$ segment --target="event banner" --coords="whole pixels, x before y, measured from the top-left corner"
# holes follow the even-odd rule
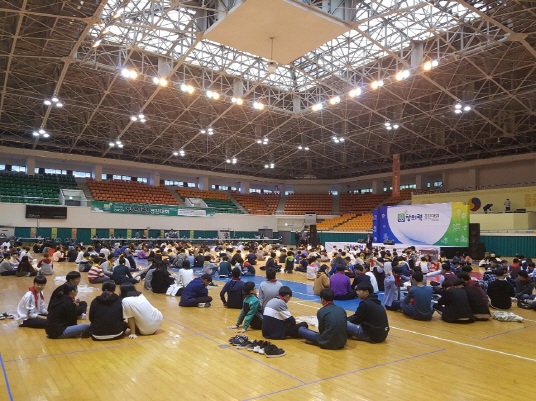
[[[461,202],[448,203],[415,205],[383,206],[373,211],[373,242],[393,241],[397,244],[428,245],[435,245],[443,247],[467,247],[469,242],[469,207]]]
[[[215,216],[215,208],[190,208],[178,206],[166,205],[159,205],[141,204],[117,202],[91,201],[91,211],[94,212],[119,213],[124,214],[140,214],[160,216],[189,216],[198,217]]]

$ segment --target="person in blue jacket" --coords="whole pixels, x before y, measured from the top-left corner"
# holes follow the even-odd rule
[[[202,276],[193,280],[184,288],[179,306],[190,307],[211,307],[212,297],[208,296],[207,286],[212,282],[212,278],[210,274],[203,274]]]
[[[242,309],[244,296],[243,290],[244,284],[240,277],[241,275],[241,269],[236,267],[232,271],[232,280],[226,283],[220,293],[220,297],[223,303],[223,306],[227,308]],[[224,297],[227,293],[227,299]]]

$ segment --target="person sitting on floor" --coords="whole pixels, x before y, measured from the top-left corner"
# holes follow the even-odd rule
[[[93,256],[93,265],[89,271],[88,274],[88,279],[89,283],[94,284],[101,283],[113,280],[108,276],[106,275],[100,265],[100,257],[98,256]]]
[[[16,270],[16,276],[19,277],[25,277],[36,276],[38,273],[38,271],[34,269],[30,262],[28,261],[28,257],[24,256],[21,260]]]
[[[316,275],[313,287],[313,291],[315,295],[320,295],[321,291],[321,290],[325,289],[330,288],[330,279],[328,274],[329,268],[328,264],[323,264],[320,268]]]
[[[431,320],[434,312],[431,305],[432,301],[433,291],[431,287],[423,285],[423,281],[424,277],[422,271],[414,271],[412,278],[413,284],[407,295],[400,304],[401,309],[405,315],[417,320],[427,321]]]
[[[53,262],[49,256],[48,254],[44,254],[42,259],[37,263],[38,273],[41,275],[50,275],[54,274],[53,266]]]
[[[33,281],[33,287],[30,287],[27,293],[22,298],[18,305],[17,310],[18,317],[17,320],[23,320],[19,327],[39,328],[44,329],[46,326],[47,319],[46,317],[48,313],[44,300],[43,291],[46,285],[47,281],[46,277],[42,276],[36,276]]]
[[[9,262],[10,257],[8,252],[4,252],[3,259],[0,263],[0,276],[5,276],[16,275],[17,271],[17,268],[13,269],[13,268]]]
[[[90,328],[90,333],[93,340],[111,340],[121,338],[128,327],[128,325],[123,318],[122,300],[115,292],[116,284],[110,280],[103,283],[102,288],[102,294],[96,297],[92,302],[90,306],[89,319],[91,323]]]
[[[186,286],[182,292],[181,299],[178,306],[189,307],[202,307],[206,308],[211,306],[212,297],[208,296],[208,292],[207,288],[212,281],[212,276],[205,273],[200,277],[193,280]]]
[[[307,343],[317,345],[324,349],[342,349],[346,345],[347,339],[347,317],[346,312],[342,307],[338,306],[333,303],[334,297],[334,293],[330,288],[321,290],[320,295],[320,300],[323,306],[317,311],[318,327],[319,331],[318,333],[303,327],[299,328],[298,333],[300,337],[305,338]]]
[[[227,282],[222,289],[220,293],[220,297],[223,303],[223,306],[227,308],[240,309],[243,307],[244,293],[243,291],[244,283],[240,278],[241,274],[241,270],[235,267],[232,271],[232,280]],[[224,297],[227,293],[227,299]]]
[[[237,321],[236,325],[228,327],[231,329],[238,329],[237,332],[246,332],[250,326],[253,329],[258,330],[262,328],[262,321],[263,317],[259,310],[260,304],[255,292],[255,286],[254,282],[246,282],[243,287],[243,292],[245,296],[243,302],[243,306]],[[243,328],[239,330],[239,326],[243,323]]]
[[[120,290],[122,302],[123,318],[127,320],[130,331],[129,338],[136,339],[138,334],[145,335],[154,335],[162,323],[163,319],[162,313],[157,309],[151,305],[144,295],[137,291],[133,283],[129,282],[125,282],[120,286]]]
[[[51,300],[58,297],[57,295],[60,291],[64,293],[68,293],[69,288],[62,288],[67,284],[73,285],[77,287],[81,280],[81,274],[77,271],[70,271],[66,276],[66,283],[57,287],[53,292],[51,296]],[[77,307],[77,316],[80,318],[85,318],[87,310],[87,303],[84,301],[80,301],[79,299],[75,299],[75,303]],[[49,301],[48,311],[50,312],[51,305]]]
[[[515,291],[512,285],[506,280],[505,275],[506,274],[505,270],[501,268],[496,268],[493,272],[497,279],[488,283],[487,294],[490,300],[490,306],[497,309],[510,309],[512,304],[511,298],[515,296]]]
[[[376,294],[374,294],[372,285],[365,283],[360,283],[357,287],[357,295],[361,301],[354,315],[347,318],[347,334],[360,341],[366,341],[372,343],[380,343],[386,340],[389,330],[390,330],[386,312]]]
[[[133,278],[129,268],[126,265],[126,260],[124,257],[120,257],[118,265],[114,267],[113,272],[113,279],[117,286],[123,284],[121,283],[128,282],[134,284],[138,283],[140,280]]]
[[[76,297],[78,293],[76,284],[66,283],[57,288],[60,290],[54,292],[49,304],[47,322],[45,328],[47,336],[52,339],[62,339],[71,338],[88,335],[90,326],[89,324],[77,324],[78,306],[76,303]]]
[[[260,308],[261,312],[263,311],[269,301],[279,295],[279,291],[283,284],[277,280],[276,275],[276,271],[273,267],[266,270],[266,281],[264,281],[260,284],[258,296],[260,304]]]
[[[442,296],[434,306],[435,310],[441,315],[442,320],[448,323],[471,323],[475,321],[467,296],[466,292],[462,289],[465,284],[464,280],[459,279],[453,283],[451,281],[445,280],[442,285],[443,289]]]
[[[153,293],[166,294],[168,289],[175,281],[167,269],[167,261],[155,260],[154,263],[155,266],[150,283],[151,283],[151,288]]]
[[[271,339],[278,339],[282,340],[289,336],[294,338],[298,338],[298,331],[300,327],[308,328],[308,324],[304,322],[297,324],[294,318],[289,311],[287,304],[292,297],[292,290],[287,286],[282,286],[279,290],[279,295],[271,300],[267,303],[263,313],[262,333],[264,338]]]
[[[356,291],[352,289],[351,284],[349,277],[345,275],[345,265],[338,264],[336,268],[337,273],[330,277],[330,287],[333,291],[335,295],[334,299],[339,300],[346,300],[353,299],[357,297]]]
[[[468,272],[463,271],[456,274],[458,278],[464,280],[465,284],[463,288],[466,293],[472,313],[476,321],[485,321],[489,320],[491,316],[489,308],[489,299],[486,293],[482,288],[479,282],[475,280],[472,280]]]

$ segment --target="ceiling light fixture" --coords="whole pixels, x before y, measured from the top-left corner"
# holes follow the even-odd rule
[[[267,62],[267,70],[269,74],[273,73],[277,70],[278,66],[278,64],[273,58],[273,53],[274,37],[271,37],[271,53],[270,58]]]
[[[101,44],[102,40],[103,39],[99,39],[97,40],[93,43],[92,48],[96,48]]]
[[[50,100],[45,100],[44,103],[47,107],[48,106],[52,104]]]
[[[313,104],[312,109],[313,111],[317,111],[322,110],[323,106],[322,103],[318,103],[314,105]]]
[[[173,153],[174,156],[178,156],[179,154],[179,152],[175,151]]]
[[[409,77],[410,76],[410,72],[407,70],[402,70],[404,71],[400,71],[395,75],[395,79],[398,81],[400,81]]]
[[[362,92],[361,88],[355,88],[349,92],[349,96],[352,97],[357,97],[361,95],[362,93]]]
[[[256,101],[253,103],[253,107],[258,110],[263,110],[265,107],[266,106],[262,103]]]
[[[138,74],[135,70],[126,68],[123,68],[121,71],[121,75],[126,78],[131,79],[137,79],[138,75]]]
[[[341,98],[338,96],[331,98],[329,101],[330,104],[333,105],[337,104],[341,102]]]
[[[343,137],[341,137],[333,136],[332,139],[334,142],[338,144],[339,143],[343,143],[345,141]]]
[[[383,86],[384,84],[383,80],[379,80],[377,81],[373,81],[371,84],[371,88],[374,90],[378,89],[378,88]]]
[[[232,97],[231,101],[233,102],[231,103],[234,103],[238,105],[243,105],[243,99],[239,98]]]

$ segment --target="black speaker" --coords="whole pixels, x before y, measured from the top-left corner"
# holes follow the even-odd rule
[[[310,240],[310,245],[314,246],[318,246],[320,243],[320,239],[317,237],[311,237]]]
[[[395,244],[394,240],[386,240],[382,243],[385,245],[395,245]]]
[[[480,224],[478,223],[470,223],[469,226],[469,243],[480,243]]]
[[[469,255],[475,260],[480,259],[484,259],[486,251],[486,248],[485,244],[481,243],[470,243],[469,246]]]
[[[315,225],[310,225],[310,238],[316,238],[317,236],[317,226]]]
[[[442,247],[440,252],[444,252],[447,259],[452,259],[457,253],[461,256],[464,252],[468,252],[468,248],[466,247]]]

